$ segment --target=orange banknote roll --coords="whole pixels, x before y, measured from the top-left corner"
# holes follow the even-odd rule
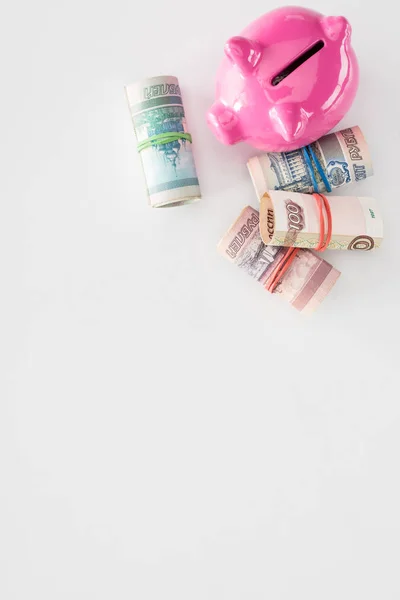
[[[251,276],[258,281],[270,292],[279,294],[295,308],[303,313],[312,313],[319,305],[329,292],[341,273],[327,262],[309,250],[303,249],[296,249],[266,245],[261,238],[259,225],[260,221],[259,212],[248,205],[242,212],[218,244],[218,251],[229,260],[246,271]]]

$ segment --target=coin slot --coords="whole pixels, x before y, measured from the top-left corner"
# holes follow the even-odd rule
[[[296,58],[288,65],[276,75],[273,78],[271,82],[273,86],[277,85],[283,80],[296,70],[303,64],[318,52],[324,47],[324,42],[321,40],[319,40]]]

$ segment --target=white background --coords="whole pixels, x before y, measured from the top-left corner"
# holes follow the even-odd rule
[[[338,600],[400,599],[400,537],[399,281],[399,48],[398,20],[386,1],[308,2],[324,14],[344,14],[353,25],[353,43],[359,59],[361,78],[357,99],[341,126],[361,125],[371,149],[376,176],[344,192],[378,197],[386,221],[383,248],[372,253],[328,252],[327,257],[343,274],[314,317],[306,318],[277,297],[271,297],[257,283],[216,253],[216,244],[245,204],[258,205],[244,161],[255,152],[245,146],[223,147],[205,125],[205,112],[214,99],[214,79],[226,39],[275,6],[258,0],[113,2],[27,0],[4,5],[0,27],[1,93],[0,138],[1,373],[0,392],[0,600]],[[204,199],[194,205],[165,210],[149,209],[123,86],[138,78],[168,73],[180,79]]]

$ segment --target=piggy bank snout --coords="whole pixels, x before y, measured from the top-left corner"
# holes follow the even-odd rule
[[[239,120],[237,114],[230,108],[220,102],[216,102],[210,109],[207,114],[207,121],[215,136],[223,143],[229,145],[235,144],[242,139],[242,135]]]
[[[270,128],[274,133],[276,137],[276,141],[279,145],[279,139],[289,144],[292,144],[303,135],[307,127],[308,121],[308,115],[300,105],[296,103],[283,103],[271,107],[268,114],[269,118]],[[225,105],[221,102],[217,100],[207,113],[207,121],[209,126],[218,140],[227,145],[232,145],[242,140],[247,136],[243,134],[243,129],[237,113],[231,108]],[[246,134],[251,136],[252,130],[258,126],[260,120],[256,113],[247,116]]]

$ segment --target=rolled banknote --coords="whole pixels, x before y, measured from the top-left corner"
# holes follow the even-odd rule
[[[329,191],[326,186],[319,170],[321,169],[332,191],[341,186],[367,178],[373,174],[372,163],[367,144],[360,128],[356,126],[326,135],[307,147],[288,152],[265,153],[250,159],[247,164],[259,200],[266,191],[273,190],[281,190],[306,193],[321,192]]]
[[[267,289],[271,289],[270,284],[271,279],[284,262],[290,249],[265,245],[260,235],[259,224],[259,212],[248,205],[243,211],[218,244],[218,250],[223,256],[243,269],[251,276],[257,280]],[[272,291],[279,294],[295,308],[304,313],[311,313],[316,309],[329,292],[341,273],[324,260],[309,250],[298,249],[289,267],[281,278],[277,280],[277,287]]]
[[[171,207],[191,203],[199,199],[201,195],[192,149],[192,139],[187,127],[181,93],[177,78],[170,76],[161,76],[143,80],[126,86],[126,94],[131,113],[147,186],[149,204],[153,207]]]
[[[279,191],[270,191],[262,196],[260,203],[260,232],[264,243],[274,246],[287,246],[307,248],[316,248],[320,245],[322,237],[327,242],[326,236],[328,232],[328,214],[323,204],[319,205],[317,194],[313,195]],[[383,223],[376,200],[368,197],[329,196],[328,200],[331,214],[331,231],[330,240],[326,247],[330,249],[350,249],[370,250],[380,246],[383,236]],[[321,231],[321,215],[326,226],[322,227],[327,231]]]

